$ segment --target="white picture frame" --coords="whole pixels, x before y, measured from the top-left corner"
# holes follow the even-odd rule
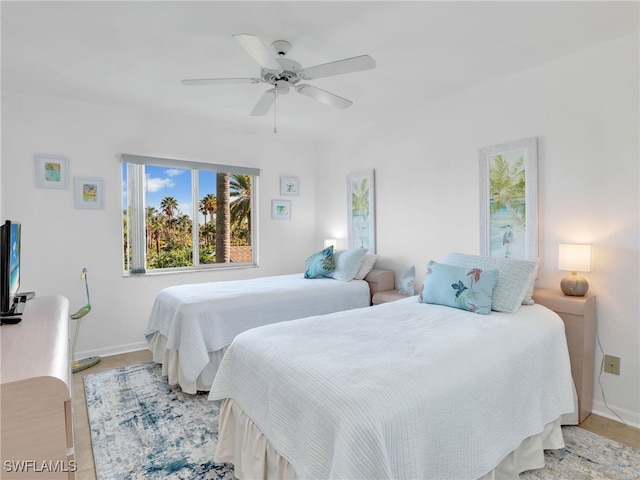
[[[104,209],[104,180],[100,178],[90,177],[74,177],[75,189],[75,208],[80,209]]]
[[[363,171],[351,174],[347,176],[348,232],[348,248],[365,248],[371,253],[376,253],[375,216],[375,177],[373,169]]]
[[[291,217],[291,201],[287,200],[272,200],[271,217],[275,220],[289,220]]]
[[[498,145],[482,148],[480,154],[480,255],[536,261],[538,257],[538,225],[537,146],[537,137],[531,137]]]
[[[295,196],[299,195],[299,177],[283,176],[280,179],[280,195],[286,195]]]
[[[69,159],[65,157],[61,156],[45,154],[37,154],[35,157],[35,180],[37,188],[58,189],[69,189]]]

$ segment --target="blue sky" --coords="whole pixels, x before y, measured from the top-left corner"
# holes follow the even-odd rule
[[[147,182],[147,192],[146,205],[154,207],[160,211],[160,204],[165,197],[172,197],[176,199],[181,213],[191,216],[192,208],[192,187],[191,170],[164,167],[146,166]],[[207,194],[216,194],[216,173],[208,171],[199,171],[199,199],[201,199]],[[124,208],[126,209],[125,183],[123,183],[123,190]],[[126,183],[126,165],[123,163],[123,179]],[[203,220],[200,214],[199,223]]]

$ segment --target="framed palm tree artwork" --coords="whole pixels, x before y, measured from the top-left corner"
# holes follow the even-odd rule
[[[347,179],[348,207],[348,248],[365,248],[371,253],[375,253],[375,186],[374,169],[367,170],[348,175]]]
[[[480,255],[527,260],[536,260],[537,254],[537,137],[532,137],[480,149]]]

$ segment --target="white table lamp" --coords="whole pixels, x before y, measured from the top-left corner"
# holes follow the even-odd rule
[[[587,280],[576,273],[579,272],[591,272],[592,245],[565,244],[559,244],[558,266],[559,270],[568,271],[573,272],[561,280],[561,289],[565,295],[576,296],[583,296],[588,292],[589,286]]]
[[[335,250],[337,243],[337,239],[325,239],[324,242],[324,248],[326,248],[330,246],[333,246]]]

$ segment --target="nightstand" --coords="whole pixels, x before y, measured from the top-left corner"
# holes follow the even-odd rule
[[[391,302],[405,298],[406,298],[410,295],[400,294],[398,290],[388,290],[384,291],[380,291],[374,294],[372,300],[372,304],[375,305]]]
[[[532,295],[535,302],[544,306],[557,313],[564,322],[570,358],[572,375],[577,392],[579,411],[579,422],[583,421],[591,413],[593,405],[594,367],[596,324],[596,296],[590,294],[580,297],[564,295],[560,290],[550,289],[536,289]]]

